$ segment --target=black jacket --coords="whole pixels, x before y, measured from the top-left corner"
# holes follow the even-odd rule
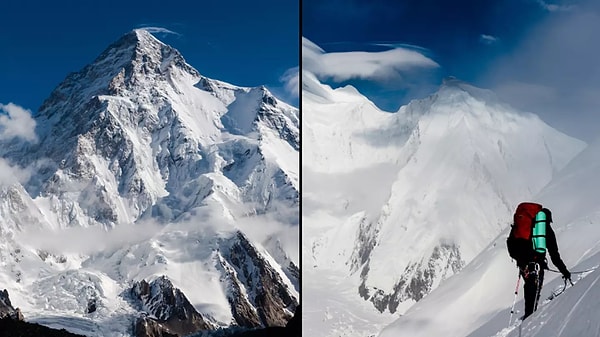
[[[558,269],[563,275],[568,271],[564,263],[561,258],[558,250],[558,246],[555,234],[550,224],[551,218],[550,216],[550,221],[546,225],[546,248],[552,262]],[[544,253],[543,256],[543,266],[546,270],[548,267],[547,262]]]

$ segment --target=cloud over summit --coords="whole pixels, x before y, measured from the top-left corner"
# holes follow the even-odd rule
[[[357,51],[343,52],[326,52],[320,47],[303,36],[302,41],[302,53],[303,69],[307,70],[322,79],[331,79],[337,82],[341,82],[346,80],[359,79],[379,81],[395,78],[402,78],[403,73],[416,69],[438,68],[439,66],[436,62],[417,51],[410,49],[400,47],[384,51],[376,52]]]

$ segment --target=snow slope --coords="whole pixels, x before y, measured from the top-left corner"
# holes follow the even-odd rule
[[[261,315],[265,309],[274,316],[258,318],[257,324],[261,325],[291,317],[299,299],[297,246],[288,243],[298,238],[299,198],[299,114],[297,109],[277,99],[264,87],[246,88],[207,78],[185,62],[181,54],[143,30],[133,30],[111,45],[91,64],[70,75],[52,92],[35,117],[38,142],[9,139],[0,146],[2,161],[29,173],[28,179],[2,179],[0,209],[0,284],[8,290],[15,304],[22,308],[26,319],[88,335],[130,335],[133,320],[141,313],[125,296],[135,281],[156,279],[164,275],[187,296],[196,309],[216,326],[227,326],[243,320],[234,310],[235,305],[244,305],[250,315]],[[97,311],[86,312],[91,300],[97,301]],[[246,247],[230,254],[230,248],[238,244]],[[233,295],[232,287],[242,290]]]
[[[377,311],[401,314],[473,260],[507,225],[507,221],[519,200],[532,198],[575,155],[583,149],[583,143],[558,132],[532,114],[517,111],[497,100],[492,92],[471,86],[455,79],[447,79],[436,93],[424,99],[411,102],[395,113],[382,112],[352,87],[333,89],[318,82],[312,74],[305,72],[303,79],[303,198],[303,257],[305,275],[337,279],[341,288],[354,288],[353,294],[371,302]],[[319,319],[317,314],[304,322]],[[308,302],[304,310],[310,310]]]
[[[559,336],[563,337],[582,336],[596,336],[600,335],[600,323],[597,318],[597,313],[599,312],[600,288],[600,273],[597,270],[590,275],[583,275],[583,279],[578,280],[577,285],[570,289],[542,307],[531,319],[524,322],[518,331],[513,331],[507,336],[521,336],[525,337],[548,336]],[[597,262],[600,256],[596,255],[592,259]],[[494,336],[500,337],[504,334],[500,333]]]
[[[508,234],[508,229],[501,233],[493,243],[459,273],[445,282],[422,301],[413,306],[405,315],[384,329],[379,336],[429,336],[436,335],[457,336],[517,336],[519,331],[507,329],[517,276],[517,270],[506,251],[505,239]],[[598,259],[600,251],[600,232],[597,227],[600,222],[600,191],[596,177],[600,164],[600,140],[592,143],[569,163],[533,200],[541,203],[553,210],[554,226],[561,255],[570,271],[581,271],[598,266]],[[524,322],[521,330],[522,336],[597,336],[593,315],[599,289],[596,283],[598,276],[597,271],[589,276],[574,274],[573,279],[586,276],[553,301],[541,305],[538,311]],[[547,298],[554,290],[562,288],[563,282],[557,273],[547,272],[541,299]],[[522,312],[523,304],[521,287],[516,308]]]

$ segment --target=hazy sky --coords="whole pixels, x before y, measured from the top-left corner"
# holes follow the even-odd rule
[[[395,111],[411,99],[423,97],[436,90],[444,76],[454,76],[477,86],[494,90],[500,97],[515,107],[536,113],[550,125],[572,136],[588,141],[596,137],[596,129],[599,125],[600,86],[600,39],[596,36],[600,30],[600,5],[598,1],[556,0],[512,0],[498,1],[458,0],[454,1],[410,0],[399,2],[380,0],[303,0],[302,34],[313,46],[307,50],[316,51],[319,60],[336,59],[337,69],[343,63],[353,64],[346,73],[316,70],[322,80],[335,86],[353,84],[384,110]]]
[[[107,47],[121,36],[134,28],[147,27],[157,27],[164,28],[175,33],[154,33],[158,38],[178,49],[187,61],[203,75],[243,86],[265,85],[274,91],[276,95],[296,105],[298,100],[285,90],[281,78],[287,70],[299,65],[299,5],[297,1],[262,0],[258,1],[231,0],[227,1],[170,1],[144,0],[122,1],[110,0],[99,2],[72,0],[27,0],[15,1],[0,1],[0,23],[0,104],[14,103],[35,112],[52,91],[68,74],[79,70],[92,61]]]

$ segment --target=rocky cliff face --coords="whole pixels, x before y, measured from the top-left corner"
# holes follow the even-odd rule
[[[8,292],[5,288],[4,290],[0,292],[0,319],[8,318],[22,321],[24,318],[19,308],[14,308],[11,303]]]
[[[202,330],[210,330],[215,328],[215,325],[207,320],[199,313],[195,309],[181,291],[173,286],[173,284],[164,276],[156,279],[149,283],[144,280],[135,283],[131,290],[131,296],[137,301],[139,308],[143,313],[137,320],[135,326],[135,336],[140,337],[175,336],[184,336]]]
[[[285,326],[292,316],[298,304],[298,300],[291,292],[291,285],[285,283],[273,264],[264,257],[248,240],[242,233],[238,232],[236,236],[223,243],[219,255],[219,259],[222,270],[223,278],[227,285],[229,290],[228,298],[237,324],[246,327],[271,326]]]
[[[359,293],[363,298],[372,302],[377,309],[381,312],[388,310],[392,313],[396,311],[400,303],[412,300],[416,301],[420,300],[433,290],[436,285],[436,279],[445,279],[459,272],[464,266],[464,262],[460,256],[460,250],[454,245],[442,244],[435,247],[433,252],[428,259],[424,259],[417,263],[413,263],[406,267],[401,277],[393,287],[393,292],[387,293],[379,289],[373,290],[369,290],[365,285],[364,277],[359,287]],[[362,269],[362,275],[368,274],[368,264]]]

